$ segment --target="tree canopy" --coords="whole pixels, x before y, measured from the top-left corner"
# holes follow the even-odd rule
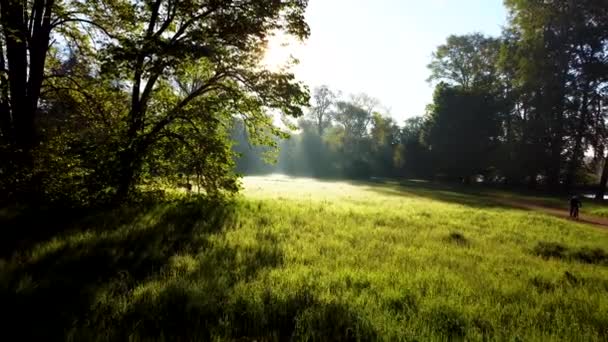
[[[123,198],[133,192],[135,185],[152,172],[156,174],[172,164],[189,172],[195,170],[205,178],[205,191],[236,190],[235,175],[230,169],[234,159],[229,134],[235,117],[241,117],[253,144],[274,143],[273,136],[284,136],[284,132],[274,125],[272,115],[276,112],[295,117],[303,115],[302,107],[308,104],[308,90],[287,70],[274,72],[265,68],[261,62],[269,38],[279,31],[306,40],[310,31],[304,19],[306,0],[271,1],[162,0],[150,1],[132,1],[112,0],[81,2],[44,0],[29,2],[13,0],[1,5],[2,34],[0,38],[2,78],[2,138],[4,155],[14,162],[3,167],[3,175],[20,169],[20,175],[2,183],[10,193],[17,194],[24,183],[36,189],[51,170],[38,168],[40,152],[53,153],[69,160],[62,171],[75,177],[70,182],[93,183],[110,197]],[[76,116],[89,130],[87,137],[65,129],[60,136],[47,136],[39,123],[51,113]],[[85,167],[81,161],[97,158],[103,167]],[[82,115],[81,108],[96,108],[89,116]],[[87,145],[88,149],[73,150],[69,145]],[[64,121],[75,121],[74,116]]]

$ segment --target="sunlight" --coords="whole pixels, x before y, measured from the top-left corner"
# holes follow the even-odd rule
[[[304,44],[298,41],[289,35],[281,34],[275,34],[274,36],[270,37],[264,59],[262,61],[263,65],[273,71],[278,71],[289,67],[294,64],[294,58],[297,59],[301,54]]]

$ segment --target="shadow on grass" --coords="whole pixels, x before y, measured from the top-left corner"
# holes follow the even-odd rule
[[[369,323],[344,304],[327,304],[314,297],[306,288],[290,293],[275,293],[270,287],[253,292],[242,285],[256,278],[262,270],[279,267],[283,264],[283,251],[278,237],[269,232],[256,234],[255,244],[228,240],[226,233],[240,228],[239,210],[246,210],[238,203],[197,200],[193,202],[175,202],[138,206],[100,212],[79,218],[69,217],[53,222],[57,235],[23,241],[11,259],[0,261],[0,300],[7,336],[18,336],[20,340],[211,340],[219,337],[227,339],[290,340],[298,337],[318,339],[353,340],[377,336]]]
[[[44,228],[54,231],[57,235],[37,245],[38,240],[42,240],[49,234],[41,234],[18,244],[21,249],[1,270],[3,311],[11,320],[18,336],[34,335],[61,339],[72,324],[82,320],[94,302],[100,290],[113,285],[122,286],[125,291],[140,282],[157,275],[173,255],[194,252],[205,246],[207,236],[218,232],[227,225],[231,217],[232,209],[230,205],[207,202],[184,203],[176,202],[159,205],[143,205],[98,213],[84,218],[64,217],[64,227],[56,215],[51,225],[45,226],[45,221],[37,222],[33,219],[16,222],[23,224],[37,224],[38,231]],[[46,219],[46,215],[38,218]]]
[[[600,248],[594,248],[584,247],[576,249],[570,248],[559,243],[541,241],[534,247],[533,252],[536,255],[546,259],[558,259],[569,260],[587,264],[606,265],[608,266],[608,253]]]
[[[363,186],[368,190],[384,195],[401,197],[404,196],[427,198],[433,200],[450,203],[454,203],[476,208],[509,207],[505,205],[491,200],[491,197],[486,196],[481,190],[474,186],[466,186],[458,184],[438,183],[427,181],[404,180],[402,181],[380,180],[374,181],[350,181],[354,185]]]

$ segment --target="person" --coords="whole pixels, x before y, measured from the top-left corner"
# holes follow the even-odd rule
[[[582,207],[582,203],[578,196],[573,196],[570,200],[570,217],[573,218],[578,219],[579,215],[579,208]]]

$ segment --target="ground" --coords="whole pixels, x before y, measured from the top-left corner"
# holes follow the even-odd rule
[[[39,234],[38,239],[7,245],[0,266],[0,299],[9,318],[4,322],[22,336],[82,340],[306,340],[430,340],[434,339],[501,340],[608,340],[608,230],[531,210],[510,207],[489,194],[463,191],[459,188],[423,182],[368,182],[324,181],[276,176],[245,178],[243,195],[222,202],[203,200],[176,200],[159,204],[142,204],[117,210],[82,214],[69,223],[57,213],[11,220],[13,226],[36,223],[65,230],[58,235]]]

